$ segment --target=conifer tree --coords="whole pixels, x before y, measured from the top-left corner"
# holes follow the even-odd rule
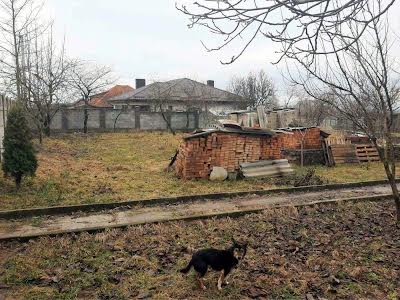
[[[28,175],[30,176],[34,176],[37,168],[37,161],[32,143],[31,142],[31,133],[27,123],[23,109],[19,105],[15,105],[10,110],[8,114],[4,135],[3,146],[4,150],[2,168],[6,176],[10,176],[14,177],[17,189],[19,188],[23,177]]]

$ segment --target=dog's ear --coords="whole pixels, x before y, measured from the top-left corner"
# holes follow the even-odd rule
[[[237,245],[238,244],[234,238],[232,236],[231,240],[234,245]]]

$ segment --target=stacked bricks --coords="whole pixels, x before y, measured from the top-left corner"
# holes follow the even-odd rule
[[[297,132],[291,133],[281,133],[273,136],[257,135],[248,135],[222,131],[220,132],[214,132],[204,136],[192,137],[185,140],[180,146],[175,166],[176,171],[178,176],[183,179],[204,178],[208,178],[214,166],[224,167],[228,172],[233,172],[239,170],[239,165],[244,162],[253,162],[261,160],[271,160],[283,158],[282,149],[290,149],[292,150],[301,148],[301,133]],[[304,149],[321,149],[321,145],[320,132],[319,128],[312,128],[307,130],[304,140]]]
[[[280,135],[283,140],[281,144],[282,144],[283,148],[289,150],[296,150],[301,149],[301,141],[304,137],[304,149],[320,149],[322,148],[320,132],[320,128],[314,127],[316,128],[310,128],[303,131],[299,131],[299,130],[290,132],[293,134],[282,134]]]

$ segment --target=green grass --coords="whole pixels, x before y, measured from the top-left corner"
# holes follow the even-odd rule
[[[219,183],[202,180],[183,181],[177,178],[174,173],[168,173],[164,171],[180,143],[183,135],[174,136],[168,133],[158,132],[133,132],[129,133],[112,133],[83,135],[79,134],[73,134],[46,139],[42,146],[37,145],[39,162],[39,169],[35,178],[26,178],[20,191],[16,191],[12,179],[4,179],[0,171],[0,209],[9,209],[61,205],[118,201],[133,199],[144,199],[182,195],[269,189],[276,187],[276,182],[270,180],[256,179],[252,180],[230,181]],[[349,182],[363,180],[385,179],[384,170],[379,163],[367,165],[344,165],[333,168],[317,167],[317,174],[322,176],[330,182]],[[297,172],[303,172],[298,167]]]

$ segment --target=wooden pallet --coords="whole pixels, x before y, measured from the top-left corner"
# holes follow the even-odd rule
[[[333,160],[335,164],[350,163],[359,163],[359,159],[356,155],[355,148],[355,146],[351,144],[343,144],[341,145],[331,145],[330,148],[332,154]]]
[[[361,145],[356,145],[355,147],[356,155],[359,161],[362,162],[375,162],[380,160],[378,150],[371,144],[365,144]]]
[[[334,160],[332,153],[332,152],[329,146],[326,142],[327,141],[323,141],[322,143],[322,147],[324,156],[325,164],[326,166],[330,167],[334,166],[335,163]]]

